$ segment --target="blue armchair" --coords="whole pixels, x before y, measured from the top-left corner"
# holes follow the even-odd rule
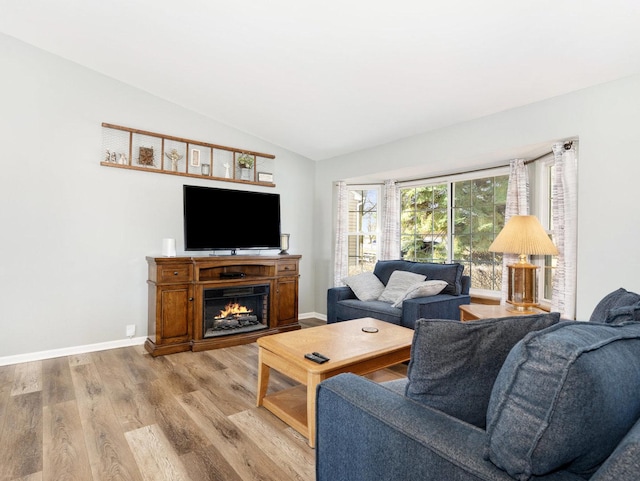
[[[377,300],[364,301],[357,298],[352,289],[346,286],[342,287],[330,288],[327,294],[327,323],[331,323],[360,318],[371,317],[381,320],[413,329],[416,321],[422,318],[445,319],[459,320],[459,306],[470,303],[469,291],[470,287],[470,277],[463,275],[463,265],[455,263],[451,264],[422,263],[402,260],[378,261],[373,272],[386,287],[393,272],[399,270],[425,275],[427,280],[443,280],[447,282],[445,289],[439,294],[433,296],[410,299],[404,301],[401,307],[394,307],[390,303]]]

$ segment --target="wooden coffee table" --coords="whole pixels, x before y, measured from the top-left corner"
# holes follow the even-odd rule
[[[257,340],[259,351],[257,398],[257,406],[263,406],[299,432],[308,438],[309,445],[313,448],[315,441],[316,387],[323,380],[341,373],[348,372],[363,375],[409,360],[414,330],[371,318],[363,318],[354,320],[330,324],[262,337]],[[280,391],[266,396],[271,367],[303,385]],[[328,362],[321,364],[305,359],[304,354],[318,352],[330,358]],[[362,327],[371,327],[379,329],[377,333],[367,333],[362,331]]]

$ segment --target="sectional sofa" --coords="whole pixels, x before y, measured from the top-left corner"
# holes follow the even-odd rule
[[[640,479],[640,296],[621,288],[605,297],[594,310],[589,322],[560,321],[557,313],[465,322],[421,319],[416,324],[407,379],[380,384],[352,374],[342,374],[320,383],[317,393],[316,481],[375,481],[379,480],[428,481],[585,481],[636,481]]]

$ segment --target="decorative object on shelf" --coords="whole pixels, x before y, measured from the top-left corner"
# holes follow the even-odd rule
[[[258,172],[258,181],[261,182],[273,182],[273,175],[272,173],[262,172]]]
[[[139,147],[139,153],[138,164],[145,166],[154,166],[154,152],[153,147]]]
[[[208,176],[210,173],[210,165],[207,163],[203,163],[201,167],[201,171],[202,175],[204,175]]]
[[[106,155],[104,161],[105,162],[110,162],[111,160],[111,154],[109,149],[106,149]]]
[[[162,257],[176,257],[176,243],[175,239],[171,238],[164,238],[162,241]]]
[[[128,163],[127,155],[123,153],[121,153],[118,160],[118,164],[123,165],[127,165]]]
[[[195,167],[199,167],[200,165],[200,150],[196,149],[192,149],[191,152],[191,166]]]
[[[557,255],[558,251],[536,217],[531,215],[515,215],[510,218],[488,249],[492,252],[500,252],[519,255],[519,262],[508,266],[508,291],[507,302],[513,306],[513,310],[517,312],[533,312],[533,308],[538,306],[537,271],[538,267],[527,262],[527,255]]]
[[[244,152],[237,160],[240,172],[240,179],[245,180],[250,180],[251,176],[250,172],[254,165],[254,158]]]
[[[280,236],[280,246],[281,250],[279,254],[282,255],[288,255],[289,243],[290,234],[286,233],[282,233]]]
[[[249,169],[253,168],[254,162],[254,157],[249,155],[245,153],[243,153],[238,159],[238,163],[239,167],[247,169]]]
[[[110,160],[112,163],[116,163],[117,161],[117,156],[116,152],[111,152],[110,156]]]
[[[178,163],[183,157],[183,155],[179,154],[177,150],[178,149],[172,149],[167,153],[165,153],[165,156],[171,161],[172,165],[172,171],[176,172],[178,169]]]
[[[226,163],[222,165],[225,169],[225,178],[229,179],[230,177],[230,164],[228,163]]]

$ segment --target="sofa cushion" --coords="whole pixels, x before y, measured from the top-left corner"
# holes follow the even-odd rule
[[[562,468],[584,477],[590,476],[614,449],[640,416],[640,324],[610,325],[600,323],[562,322],[543,331],[529,334],[512,349],[494,384],[487,414],[488,457],[493,463],[521,481]]]
[[[420,320],[416,323],[408,372],[407,396],[417,401],[449,414],[479,427],[485,427],[486,414],[493,383],[511,348],[529,332],[545,328],[558,322],[560,313],[551,313],[480,320],[464,323],[451,320]]]
[[[409,288],[415,284],[425,280],[425,276],[423,275],[401,270],[397,270],[392,273],[387,284],[386,284],[385,288],[378,298],[379,301],[391,303],[392,304],[402,297]]]
[[[390,303],[375,300],[366,302],[355,299],[346,299],[338,302],[337,321],[356,319],[366,317],[371,317],[398,325],[401,323],[402,309],[392,307]]]
[[[640,303],[640,295],[629,291],[623,288],[619,288],[605,296],[597,305],[590,318],[590,322],[605,322],[603,323],[623,322],[623,320],[619,318],[619,311],[613,313],[610,311],[618,308],[635,304]]]
[[[438,294],[447,286],[447,282],[442,280],[433,280],[429,281],[425,281],[414,284],[409,287],[400,298],[393,303],[393,307],[401,307],[404,300],[417,298],[420,297],[430,297]]]
[[[349,286],[359,300],[368,301],[377,300],[380,295],[385,289],[385,285],[371,272],[364,272],[356,275],[343,278],[342,281],[348,286]]]
[[[426,280],[443,280],[447,281],[447,286],[442,292],[443,294],[458,295],[462,294],[462,277],[464,269],[463,265],[458,263],[446,264],[428,263],[399,260],[391,260],[387,261],[378,261],[374,269],[375,275],[386,285],[392,273],[397,270],[407,271],[425,275]]]

